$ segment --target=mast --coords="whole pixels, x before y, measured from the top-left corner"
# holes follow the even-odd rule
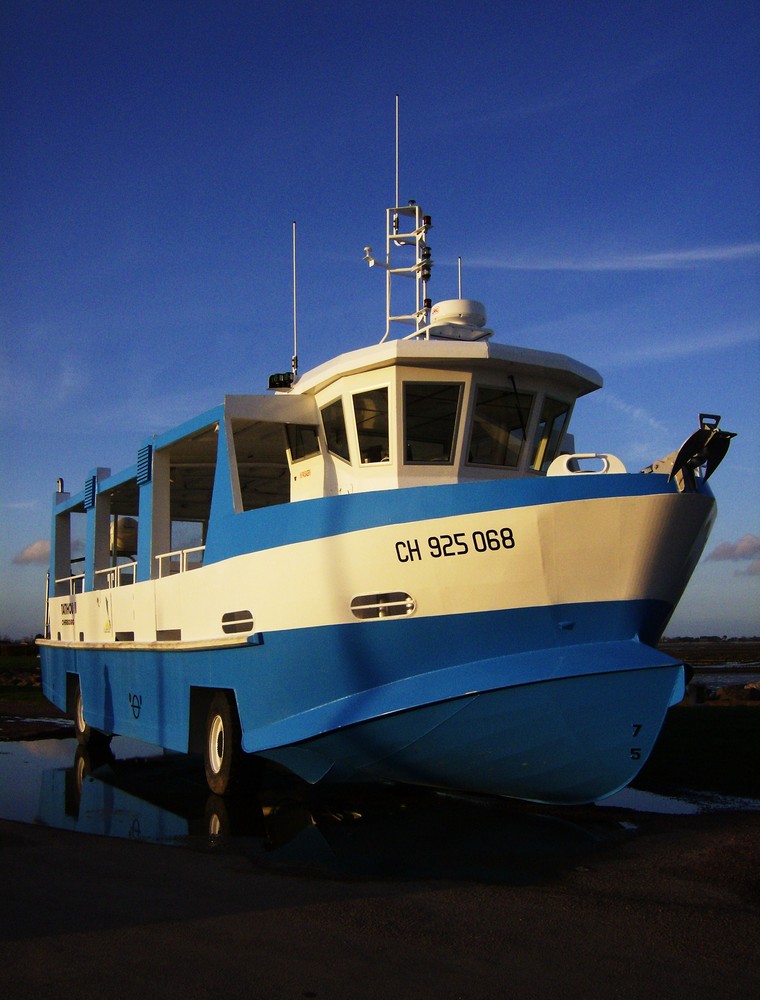
[[[430,216],[423,215],[420,207],[413,198],[404,206],[400,205],[399,186],[399,94],[395,100],[395,206],[386,212],[386,252],[384,261],[377,260],[372,254],[372,247],[365,247],[364,259],[370,267],[377,266],[386,270],[386,327],[381,343],[388,339],[393,323],[414,327],[414,332],[406,336],[422,335],[429,326],[431,301],[428,297],[427,287],[433,264],[430,248],[427,243],[427,234],[432,225]],[[406,305],[395,311],[393,294],[394,278],[412,278],[414,284],[411,295],[407,293],[404,300]]]

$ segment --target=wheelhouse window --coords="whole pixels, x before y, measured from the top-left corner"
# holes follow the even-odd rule
[[[434,382],[411,383],[404,383],[405,451],[405,463],[440,464],[451,464],[453,456],[454,443],[462,391],[461,384],[442,384]]]
[[[497,387],[477,386],[468,454],[468,463],[472,464],[516,468],[524,446],[533,398],[533,394],[517,392],[513,387]]]
[[[328,448],[330,452],[346,461],[350,461],[345,419],[342,400],[338,399],[324,408],[321,412]]]
[[[536,442],[531,463],[531,468],[545,472],[556,456],[563,441],[569,415],[570,404],[547,397],[544,402],[536,437]]]
[[[240,488],[242,510],[246,511],[288,502],[290,498],[290,477],[286,449],[286,439],[282,424],[232,419],[231,424]]]
[[[364,464],[386,462],[390,459],[389,443],[388,388],[381,388],[353,395],[353,401],[360,455],[360,461]]]
[[[292,460],[295,461],[306,458],[319,452],[319,442],[316,426],[304,425],[286,425],[288,443]]]

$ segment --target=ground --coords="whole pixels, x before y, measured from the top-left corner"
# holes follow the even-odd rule
[[[488,1000],[550,997],[629,1000],[690,997],[694,1000],[739,1000],[760,995],[757,949],[760,903],[757,851],[760,840],[760,812],[744,803],[727,810],[694,815],[654,815],[592,806],[548,811],[570,824],[604,823],[620,831],[603,849],[559,851],[539,861],[511,866],[509,842],[503,845],[504,863],[497,876],[475,877],[440,856],[436,875],[335,876],[274,868],[262,863],[262,846],[229,838],[199,843],[187,850],[0,821],[0,961],[5,999],[57,994],[89,998],[175,998],[224,996],[230,1000],[407,1000]],[[665,795],[681,786],[760,799],[760,701],[732,695],[670,710],[660,740],[636,784]],[[37,738],[60,732],[34,683],[7,684],[0,693],[0,739]],[[532,807],[516,807],[516,816],[532,816]],[[442,842],[462,848],[448,830]],[[41,719],[23,724],[12,716]]]

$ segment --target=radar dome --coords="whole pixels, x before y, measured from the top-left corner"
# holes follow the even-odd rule
[[[478,327],[484,327],[486,320],[485,306],[479,301],[468,299],[452,299],[439,302],[432,306],[431,313],[431,325],[446,324],[455,324]]]

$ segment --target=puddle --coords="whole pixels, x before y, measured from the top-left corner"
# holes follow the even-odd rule
[[[615,807],[642,813],[652,813],[674,815],[690,815],[708,812],[727,811],[760,811],[760,801],[752,799],[724,796],[714,793],[685,791],[679,795],[665,796],[635,788],[629,787],[604,800],[598,801],[597,807]]]
[[[318,789],[274,773],[259,792],[245,797],[223,799],[208,793],[201,761],[116,736],[109,756],[94,760],[70,738],[0,743],[0,817],[88,834],[140,840],[167,845],[243,853],[252,863],[276,870],[330,877],[463,879],[524,884],[549,877],[578,864],[590,854],[636,834],[643,812],[690,814],[712,809],[760,808],[760,803],[705,796],[670,799],[630,788],[564,819],[560,812],[488,797],[451,795],[407,786],[349,785]],[[622,819],[599,805],[627,811]]]

